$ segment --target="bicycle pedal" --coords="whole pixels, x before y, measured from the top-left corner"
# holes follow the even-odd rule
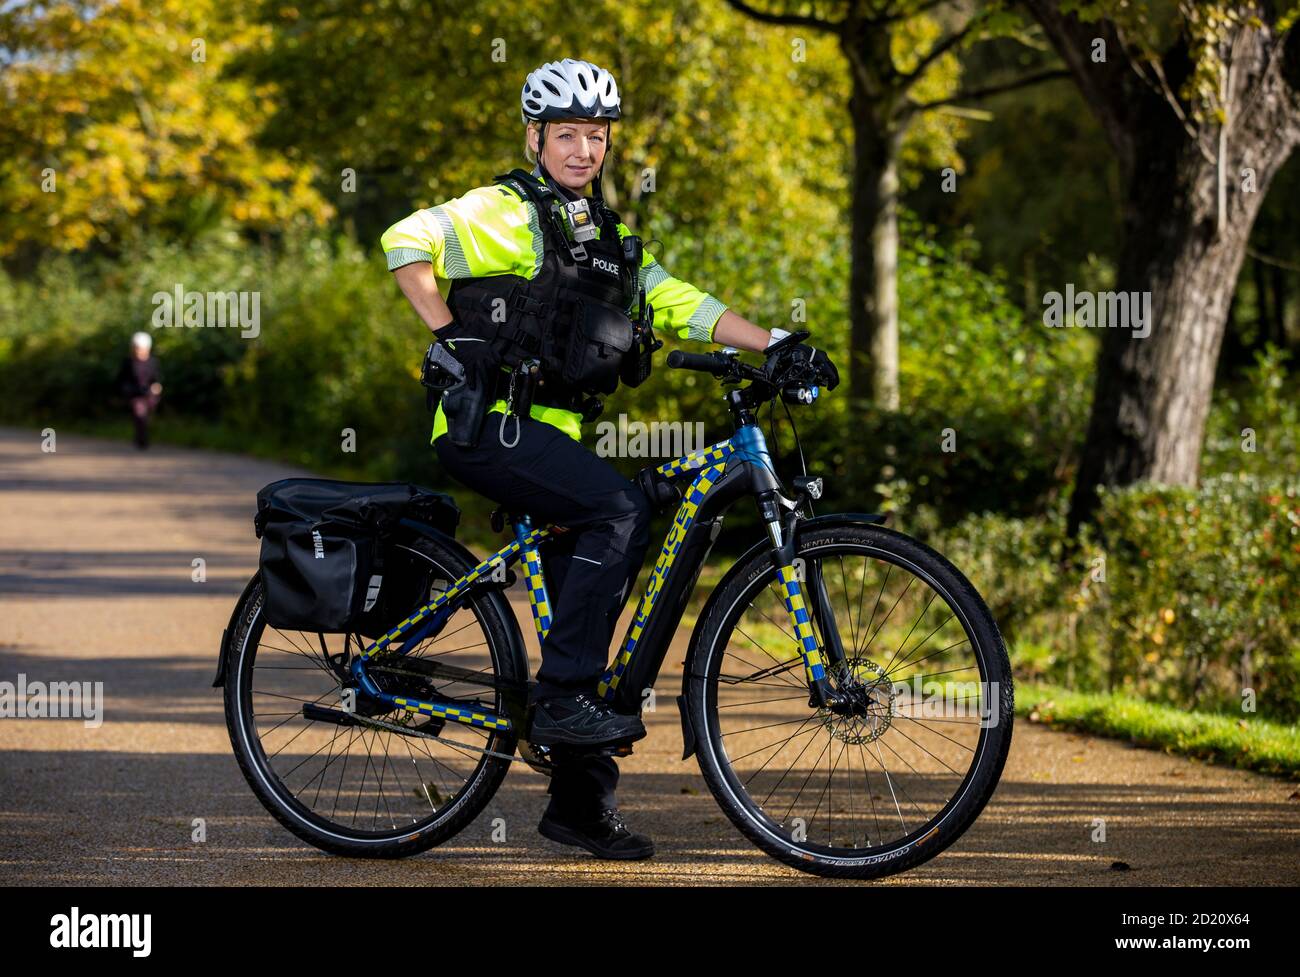
[[[566,744],[558,744],[547,747],[553,759],[560,760],[579,758],[608,757],[625,757],[633,754],[632,740],[623,742],[585,747]]]

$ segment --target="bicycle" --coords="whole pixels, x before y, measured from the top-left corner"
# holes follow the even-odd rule
[[[763,368],[747,365],[733,350],[704,354],[671,353],[668,366],[706,372],[734,387],[725,395],[735,428],[731,438],[641,473],[659,502],[681,500],[628,631],[597,692],[617,710],[632,713],[643,706],[729,507],[744,495],[754,498],[768,534],[739,558],[708,597],[691,634],[678,697],[685,759],[694,754],[714,798],[735,826],[759,848],[794,869],[826,877],[872,879],[913,868],[951,846],[978,817],[997,785],[1012,738],[1013,690],[1006,649],[991,614],[974,587],[940,553],[862,513],[810,515],[823,483],[805,471],[786,490],[773,466],[755,411],[778,398],[805,405],[818,399],[814,375],[773,372],[773,364],[808,335],[798,332],[774,346]],[[259,577],[249,580],[223,636],[218,676],[234,753],[253,791],[276,819],[298,837],[327,852],[362,857],[405,857],[445,842],[471,823],[491,799],[513,761],[547,773],[559,754],[529,742],[528,663],[523,636],[505,595],[521,565],[538,642],[550,626],[542,548],[561,526],[534,527],[526,513],[508,514],[514,539],[481,561],[451,536],[404,518],[394,547],[429,577],[428,597],[394,628],[370,640],[351,634],[266,633]],[[603,746],[604,755],[628,755],[626,743]]]

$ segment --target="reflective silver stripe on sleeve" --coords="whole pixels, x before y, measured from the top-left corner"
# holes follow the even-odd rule
[[[387,268],[391,271],[408,264],[419,262],[432,262],[432,253],[414,248],[395,248],[387,252]]]
[[[648,295],[652,290],[670,277],[664,268],[656,261],[652,261],[648,266],[643,266],[640,270],[641,283]]]
[[[460,241],[457,235],[450,216],[440,205],[428,210],[437,222],[442,231],[444,239],[444,269],[449,279],[470,277],[470,269]]]
[[[687,322],[688,328],[688,338],[706,342],[711,341],[711,329],[721,315],[728,308],[725,304],[712,296],[706,296],[697,309],[690,317]]]

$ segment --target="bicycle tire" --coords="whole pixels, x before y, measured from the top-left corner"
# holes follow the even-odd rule
[[[263,594],[258,578],[248,589],[234,618],[237,623],[228,647],[228,668],[225,689],[225,709],[228,731],[239,766],[255,795],[278,822],[297,837],[323,851],[344,856],[375,858],[402,858],[425,851],[452,838],[472,822],[492,799],[508,771],[510,761],[481,753],[465,784],[426,818],[388,831],[357,831],[316,813],[297,799],[269,765],[256,730],[252,711],[253,693],[249,687],[264,624],[261,618]],[[471,597],[468,607],[486,636],[494,674],[517,681],[526,678],[527,666],[512,649],[520,648],[517,625],[502,594],[490,590]],[[401,547],[429,563],[437,576],[453,581],[472,569],[453,549],[425,536],[402,541]],[[516,732],[493,732],[486,741],[489,749],[509,755],[516,749]],[[448,722],[453,739],[463,727]]]
[[[992,691],[997,697],[998,721],[979,732],[978,753],[956,793],[937,815],[892,843],[849,849],[794,839],[792,832],[783,832],[741,782],[729,759],[719,712],[719,675],[731,635],[746,602],[776,579],[769,552],[761,550],[729,572],[693,640],[688,659],[691,663],[686,704],[696,737],[698,763],[711,792],[734,825],[758,847],[787,866],[822,877],[871,880],[911,869],[938,855],[961,837],[982,811],[995,790],[1010,747],[1014,697],[1008,656],[1001,636],[987,606],[969,581],[940,554],[909,536],[872,524],[851,522],[801,531],[795,554],[805,560],[843,548],[858,549],[881,562],[907,569],[931,586],[960,617],[959,622],[978,658],[982,682],[993,682]]]

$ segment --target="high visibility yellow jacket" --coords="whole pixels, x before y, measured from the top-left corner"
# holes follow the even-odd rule
[[[431,262],[438,290],[445,297],[453,279],[512,274],[531,280],[541,269],[544,253],[544,238],[536,206],[505,185],[477,187],[462,196],[412,214],[388,228],[380,239],[390,271],[415,262]],[[690,284],[670,276],[646,248],[643,255],[639,281],[655,311],[654,326],[674,332],[682,339],[711,343],[716,323],[727,307],[720,300]],[[554,425],[576,440],[581,440],[581,416],[571,411],[533,404],[531,417]],[[435,416],[431,440],[436,440],[447,428],[440,404]],[[616,227],[621,240],[632,232],[621,222]],[[488,410],[505,412],[505,400],[497,400]],[[551,184],[558,194],[565,196],[564,191]]]

